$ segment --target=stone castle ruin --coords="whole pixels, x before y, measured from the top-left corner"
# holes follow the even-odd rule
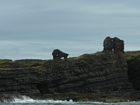
[[[106,37],[103,43],[104,48],[103,51],[104,52],[112,52],[116,53],[120,52],[124,53],[124,41],[116,37],[112,38],[111,39],[108,35],[108,37]],[[54,60],[61,60],[63,57],[64,61],[65,59],[66,61],[69,54],[65,53],[58,49],[54,49],[52,53],[53,59]]]
[[[103,51],[104,52],[114,52],[115,53],[120,52],[124,53],[124,41],[116,37],[112,38],[111,39],[108,35],[108,37],[106,37],[103,43],[104,48]]]
[[[61,58],[64,58],[64,60],[67,60],[67,58],[69,54],[63,52],[58,49],[54,49],[56,50],[53,50],[52,54],[53,58],[53,60],[61,60]]]

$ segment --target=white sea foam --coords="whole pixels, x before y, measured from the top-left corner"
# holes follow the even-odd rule
[[[35,100],[27,96],[21,96],[23,97],[18,98],[20,97],[14,97],[14,100],[10,103],[74,103],[73,100],[68,100],[70,101],[64,100],[66,101],[58,100],[36,100],[38,99]]]
[[[66,99],[65,101],[59,100],[35,100],[27,96],[21,96],[17,97],[14,97],[13,101],[9,103],[12,103],[7,105],[18,105],[19,102],[21,105],[26,105],[23,103],[30,103],[32,105],[140,105],[140,102],[124,102],[114,103],[110,103],[96,102],[75,102],[72,100],[67,101]],[[8,104],[4,104],[0,103],[0,105],[6,105]]]

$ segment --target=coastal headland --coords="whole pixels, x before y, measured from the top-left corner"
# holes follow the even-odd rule
[[[58,60],[37,60],[33,59],[19,60],[11,61],[13,60],[0,60],[0,102],[6,99],[10,101],[11,97],[10,96],[14,95],[18,97],[19,94],[29,96],[35,99],[46,99],[65,100],[69,100],[71,99],[75,101],[97,101],[112,102],[129,101],[127,100],[134,101],[140,101],[140,94],[139,92],[140,88],[140,84],[139,80],[140,76],[140,51],[118,52],[102,51],[97,53],[89,54],[84,54],[78,57],[76,57]]]

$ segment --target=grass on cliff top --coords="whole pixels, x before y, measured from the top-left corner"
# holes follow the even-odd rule
[[[125,57],[126,55],[127,61],[129,61],[137,57],[138,56],[140,56],[140,51],[128,51],[124,53]]]
[[[137,57],[138,56],[140,56],[140,51],[126,51],[128,52],[124,52],[124,55],[127,59],[129,61]],[[104,54],[105,54],[107,53],[101,52],[96,52],[98,53],[88,54],[84,54],[80,56],[71,58],[68,59],[70,60],[74,60],[86,58],[92,57]],[[108,52],[107,54],[113,54],[113,52]]]
[[[0,59],[0,68],[13,68],[26,67],[41,67],[44,63],[46,60],[34,59],[25,59],[17,60],[13,61],[9,59]]]
[[[0,59],[0,68],[10,68],[12,66],[13,62],[12,60],[8,59]]]
[[[105,53],[101,52],[98,52],[96,53],[88,54],[84,54],[77,57],[68,58],[68,60],[76,60],[86,58],[94,57]]]
[[[0,68],[12,68],[27,67],[34,67],[38,68],[43,69],[43,64],[48,60],[34,59],[24,59],[12,61],[11,59],[0,59]],[[95,53],[89,54],[84,54],[77,57],[68,58],[68,60],[77,60],[87,58],[94,57],[99,55],[106,54],[103,52],[99,52]],[[138,56],[140,56],[140,51],[128,51],[124,53],[124,55],[127,59],[127,61],[129,61],[137,57]],[[112,53],[107,53],[110,54],[114,54]]]
[[[17,66],[18,65],[22,67],[33,67],[42,66],[46,60],[34,59],[24,59],[20,60],[15,60],[13,63]]]

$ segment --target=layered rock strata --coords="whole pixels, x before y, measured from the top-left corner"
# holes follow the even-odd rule
[[[25,94],[40,93],[38,89],[37,88],[37,84],[41,82],[42,81],[46,80],[46,75],[45,77],[44,72],[34,68],[6,68],[1,70],[0,71],[0,92],[3,93],[18,93]]]
[[[98,53],[93,56],[88,55],[84,57],[65,61],[49,60],[44,63],[44,68],[46,68],[42,70],[35,68],[1,68],[0,73],[0,93],[17,93],[29,95],[34,94],[50,94],[55,95],[63,93],[77,94],[86,93],[99,94],[97,95],[105,97],[109,95],[112,96],[121,96],[125,94],[126,97],[128,93],[129,95],[135,92],[133,89],[132,85],[129,81],[127,71],[128,73],[127,63],[125,58],[123,54],[111,53]]]
[[[128,76],[127,71],[128,71],[127,67],[127,63],[125,58],[123,55],[119,54],[109,53],[111,54],[102,53],[93,57],[86,57],[81,59],[69,61],[49,61],[45,63],[45,66],[47,74],[47,81],[45,81],[39,84],[38,87],[41,93],[45,94],[48,93],[52,93],[56,92],[60,93],[69,92],[88,93],[100,93],[118,91],[126,91],[133,88],[132,87],[132,86],[128,79]]]

